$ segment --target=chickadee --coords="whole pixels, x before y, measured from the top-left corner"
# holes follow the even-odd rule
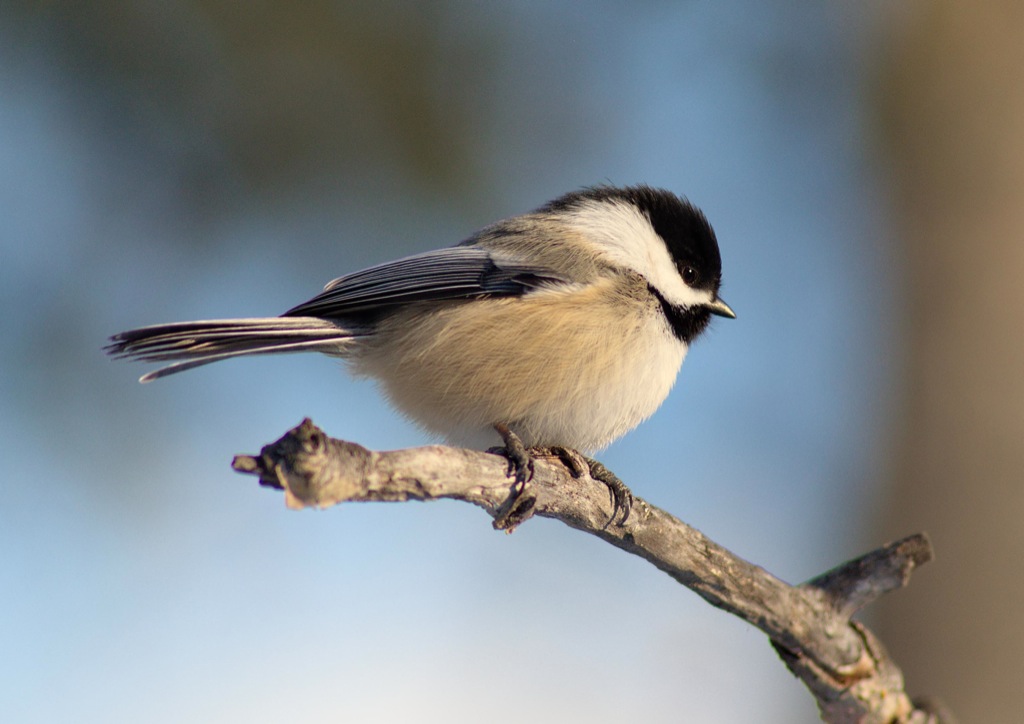
[[[375,378],[392,404],[419,425],[457,445],[486,448],[499,434],[516,463],[518,480],[526,480],[529,448],[549,447],[592,452],[607,446],[655,412],[670,391],[691,342],[707,328],[712,315],[735,318],[733,310],[718,297],[722,262],[715,234],[700,210],[671,192],[642,185],[629,187],[600,186],[568,193],[527,214],[496,222],[455,246],[399,259],[334,279],[318,295],[277,317],[182,322],[145,327],[115,334],[106,350],[117,357],[172,364],[142,376],[141,383],[223,359],[256,354],[315,351],[343,358],[355,375]]]

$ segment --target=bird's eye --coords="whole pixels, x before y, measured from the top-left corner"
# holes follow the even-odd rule
[[[681,271],[681,275],[684,282],[689,286],[693,286],[699,279],[699,273],[693,266],[684,266]]]

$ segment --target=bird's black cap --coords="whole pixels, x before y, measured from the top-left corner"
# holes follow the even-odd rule
[[[602,185],[589,187],[563,195],[540,208],[539,212],[566,211],[590,201],[598,202],[620,201],[631,204],[648,217],[654,230],[663,239],[681,275],[687,266],[698,272],[698,279],[690,286],[717,292],[721,282],[721,258],[716,235],[703,213],[686,199],[669,191],[645,185],[620,187]]]

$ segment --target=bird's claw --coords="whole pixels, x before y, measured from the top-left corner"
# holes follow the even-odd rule
[[[620,479],[600,462],[583,456],[576,450],[562,446],[540,447],[527,449],[520,438],[505,424],[495,424],[495,429],[501,436],[505,445],[504,452],[509,462],[507,474],[515,477],[512,494],[495,520],[494,527],[510,532],[532,515],[536,500],[535,496],[526,494],[528,482],[532,479],[534,472],[534,455],[552,457],[561,461],[576,479],[586,473],[593,479],[603,483],[608,489],[612,505],[612,515],[607,523],[611,524],[621,514],[618,524],[623,526],[629,518],[634,500],[632,492]]]
[[[610,494],[613,510],[610,522],[614,521],[617,514],[621,511],[622,515],[618,525],[624,525],[629,517],[634,500],[633,494],[621,479],[599,462],[589,458],[585,458],[589,466],[589,474],[593,479],[598,480],[607,486]]]
[[[509,463],[507,475],[515,475],[511,493],[493,523],[495,528],[510,533],[519,525],[533,515],[536,500],[535,496],[527,494],[528,484],[534,473],[534,461],[529,451],[518,436],[505,424],[495,424],[494,428],[502,438],[505,447],[504,451]]]
[[[584,456],[574,449],[561,446],[553,446],[548,448],[536,449],[534,453],[557,458],[569,469],[574,478],[578,478],[585,474],[602,483],[608,488],[613,509],[609,524],[621,513],[620,525],[624,524],[629,517],[634,500],[632,493],[628,487],[613,473],[601,463],[595,460]]]

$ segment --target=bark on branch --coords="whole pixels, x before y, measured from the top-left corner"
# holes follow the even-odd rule
[[[283,490],[289,508],[326,507],[347,501],[388,501],[457,499],[477,505],[510,530],[532,515],[554,518],[648,561],[716,606],[738,616],[765,632],[791,672],[804,682],[816,699],[823,721],[836,722],[946,724],[954,720],[940,707],[914,704],[905,692],[902,673],[869,630],[850,616],[883,594],[906,585],[913,569],[932,559],[932,548],[925,534],[913,535],[843,564],[800,585],[792,586],[726,550],[668,513],[636,497],[627,521],[611,520],[614,508],[606,486],[556,459],[536,458],[534,476],[511,517],[507,509],[514,496],[506,458],[499,454],[436,446],[377,453],[350,442],[329,438],[308,419],[254,456],[239,455],[232,464],[236,471],[258,475],[261,484]]]

